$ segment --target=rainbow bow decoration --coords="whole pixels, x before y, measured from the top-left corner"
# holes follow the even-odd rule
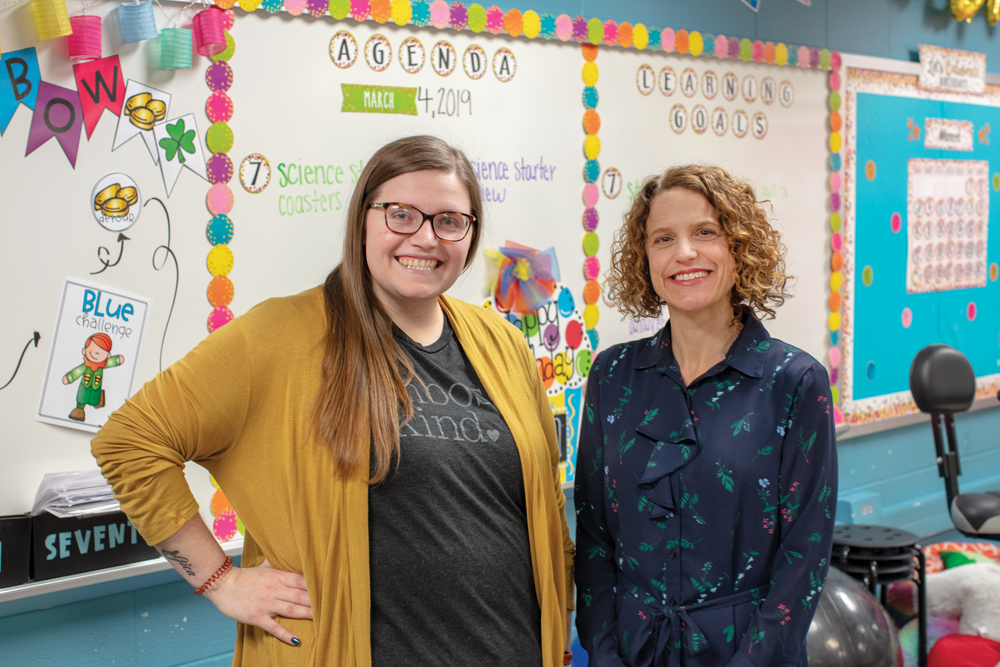
[[[559,279],[559,267],[554,248],[541,251],[508,240],[499,250],[489,249],[483,250],[486,257],[497,269],[497,277],[495,285],[490,287],[498,305],[506,311],[524,314],[535,311],[550,301]]]

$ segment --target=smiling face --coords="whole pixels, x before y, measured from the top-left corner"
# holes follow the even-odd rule
[[[646,248],[652,285],[657,295],[666,302],[672,318],[683,313],[708,313],[727,320],[732,317],[731,292],[735,282],[735,262],[717,212],[703,195],[685,188],[675,187],[660,193],[652,199],[646,225]]]
[[[452,286],[463,270],[473,235],[473,229],[463,240],[456,242],[442,241],[435,236],[430,221],[426,221],[414,235],[406,236],[394,233],[386,226],[384,209],[369,209],[365,215],[365,255],[375,293],[390,314],[434,305],[438,297]],[[431,215],[443,212],[470,212],[470,199],[466,186],[457,175],[438,170],[422,170],[403,174],[387,181],[379,189],[374,201],[404,203]]]
[[[90,341],[83,350],[83,354],[86,360],[92,363],[97,364],[104,362],[109,357],[110,352],[101,348],[95,341]]]

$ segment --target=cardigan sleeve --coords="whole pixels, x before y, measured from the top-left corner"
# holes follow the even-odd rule
[[[604,440],[600,399],[600,358],[595,361],[589,375],[578,450],[574,497],[577,523],[577,544],[580,556],[576,569],[577,581],[577,627],[582,646],[587,652],[592,665],[599,667],[625,666],[618,651],[617,613],[614,589],[616,583],[615,544],[605,517],[605,470],[603,452]]]
[[[546,444],[547,464],[551,476],[560,524],[559,528],[564,556],[564,575],[567,609],[573,610],[574,586],[574,563],[576,548],[568,527],[565,510],[566,499],[561,482],[561,470],[559,456],[559,448],[552,409],[534,358],[522,335],[515,328],[512,332],[505,328],[510,336],[510,342],[518,352],[524,367],[523,371],[533,395],[535,412],[543,431]],[[544,481],[544,471],[540,471],[540,476]]]
[[[741,639],[738,651],[729,663],[729,667],[779,667],[799,665],[804,658],[806,638],[829,567],[837,490],[837,459],[828,374],[823,367],[815,362],[806,371],[796,390],[788,431],[784,439],[780,472],[780,493],[778,505],[781,540],[774,560],[769,591],[751,619],[748,629]]]
[[[243,321],[238,318],[210,335],[182,359],[149,381],[119,409],[115,411],[91,443],[91,450],[126,514],[149,545],[159,543],[171,536],[198,512],[198,506],[182,472],[187,461],[203,462],[222,455],[239,437],[247,414],[251,389],[249,348]]]
[[[549,465],[555,492],[564,555],[566,603],[567,610],[574,610],[574,565],[576,550],[574,541],[570,533],[565,511],[566,500],[561,481],[561,470],[559,456],[559,448],[552,408],[547,396],[541,377],[537,370],[535,362],[522,338],[520,342],[525,355],[528,367],[526,371],[532,382],[537,413],[543,427],[548,445]]]

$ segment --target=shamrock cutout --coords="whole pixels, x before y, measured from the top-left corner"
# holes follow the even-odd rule
[[[189,130],[185,132],[185,122],[181,118],[176,124],[165,126],[171,138],[164,138],[159,141],[159,145],[164,149],[166,160],[171,161],[177,155],[180,164],[185,163],[184,152],[191,154],[195,154],[194,138],[196,134],[196,130]]]

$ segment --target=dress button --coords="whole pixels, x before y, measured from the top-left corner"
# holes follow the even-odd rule
[[[678,603],[677,602],[675,598],[671,598],[669,602],[670,606],[674,606]]]
[[[677,553],[676,550],[671,550],[669,556],[673,559],[677,557]]]

